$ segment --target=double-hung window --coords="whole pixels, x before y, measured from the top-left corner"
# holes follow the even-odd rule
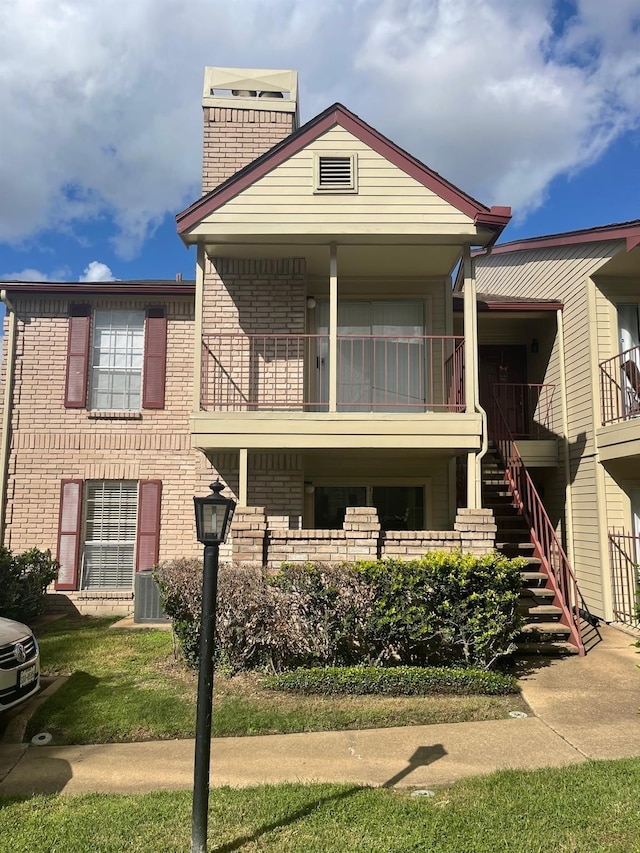
[[[85,517],[81,589],[132,589],[135,559],[138,499],[138,482],[125,480],[110,480],[94,481],[90,480],[85,483]]]
[[[57,556],[61,566],[55,588],[62,590],[133,590],[134,572],[152,568],[159,560],[160,515],[162,484],[160,480],[95,480],[67,479],[61,481],[58,544]]]
[[[142,374],[144,350],[144,311],[110,310],[97,310],[94,315],[94,323],[90,389],[90,408],[94,410],[137,411],[141,409]]]
[[[70,305],[65,401],[65,408],[87,408],[95,412],[136,412],[142,409],[163,409],[165,404],[166,350],[167,344],[167,321],[164,308],[160,306],[149,307],[145,310],[100,308],[93,311],[89,305]]]

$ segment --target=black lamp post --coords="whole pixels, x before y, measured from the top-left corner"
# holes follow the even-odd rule
[[[194,772],[194,785],[192,819],[191,853],[206,853],[208,813],[213,684],[214,662],[214,644],[219,547],[227,537],[236,505],[235,501],[222,495],[223,486],[218,479],[210,488],[212,493],[204,497],[194,497],[197,538],[204,546],[204,561],[200,637],[199,666]]]

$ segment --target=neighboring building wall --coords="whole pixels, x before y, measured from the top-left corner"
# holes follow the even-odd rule
[[[204,107],[203,184],[203,194],[215,189],[218,185],[291,134],[294,129],[295,114],[291,112],[283,112],[260,109],[236,109],[220,107]],[[261,102],[256,101],[256,106]]]
[[[599,410],[599,400],[594,400],[594,378],[590,356],[589,289],[591,285],[590,277],[614,252],[611,241],[560,247],[500,253],[476,259],[476,278],[478,290],[487,293],[557,300],[564,302],[563,312],[569,431],[568,438],[572,486],[575,569],[586,602],[595,615],[604,616],[603,574],[599,532],[599,511],[597,499],[594,423],[594,410]],[[559,348],[554,344],[544,382],[559,382]],[[561,503],[561,488],[559,479],[556,484],[555,504]]]

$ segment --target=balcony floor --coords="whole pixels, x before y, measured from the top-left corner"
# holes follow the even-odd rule
[[[192,447],[204,450],[214,447],[220,449],[328,449],[335,448],[358,449],[444,449],[457,452],[479,451],[481,444],[481,416],[473,413],[433,413],[405,414],[369,412],[363,413],[255,412],[216,412],[204,411],[193,414],[191,418]]]

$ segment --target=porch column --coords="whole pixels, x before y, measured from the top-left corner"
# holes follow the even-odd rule
[[[469,246],[465,246],[463,252],[464,287],[463,292],[464,346],[464,370],[465,410],[469,413],[478,412],[477,375],[478,368],[477,345],[476,296],[476,284]],[[467,458],[467,508],[476,509],[481,506],[480,491],[481,478],[480,467],[480,459],[476,453],[468,453]]]
[[[239,507],[246,507],[248,504],[248,452],[247,448],[240,448],[239,453],[239,471],[238,504]]]
[[[204,281],[206,257],[204,245],[199,242],[197,248],[196,280],[195,293],[194,338],[194,359],[193,382],[193,411],[197,412],[201,410],[202,354],[203,309],[204,291]]]
[[[329,277],[330,291],[329,320],[329,412],[337,412],[337,387],[338,353],[337,333],[338,327],[338,284],[337,261],[337,246],[335,242],[330,242],[330,249]]]

